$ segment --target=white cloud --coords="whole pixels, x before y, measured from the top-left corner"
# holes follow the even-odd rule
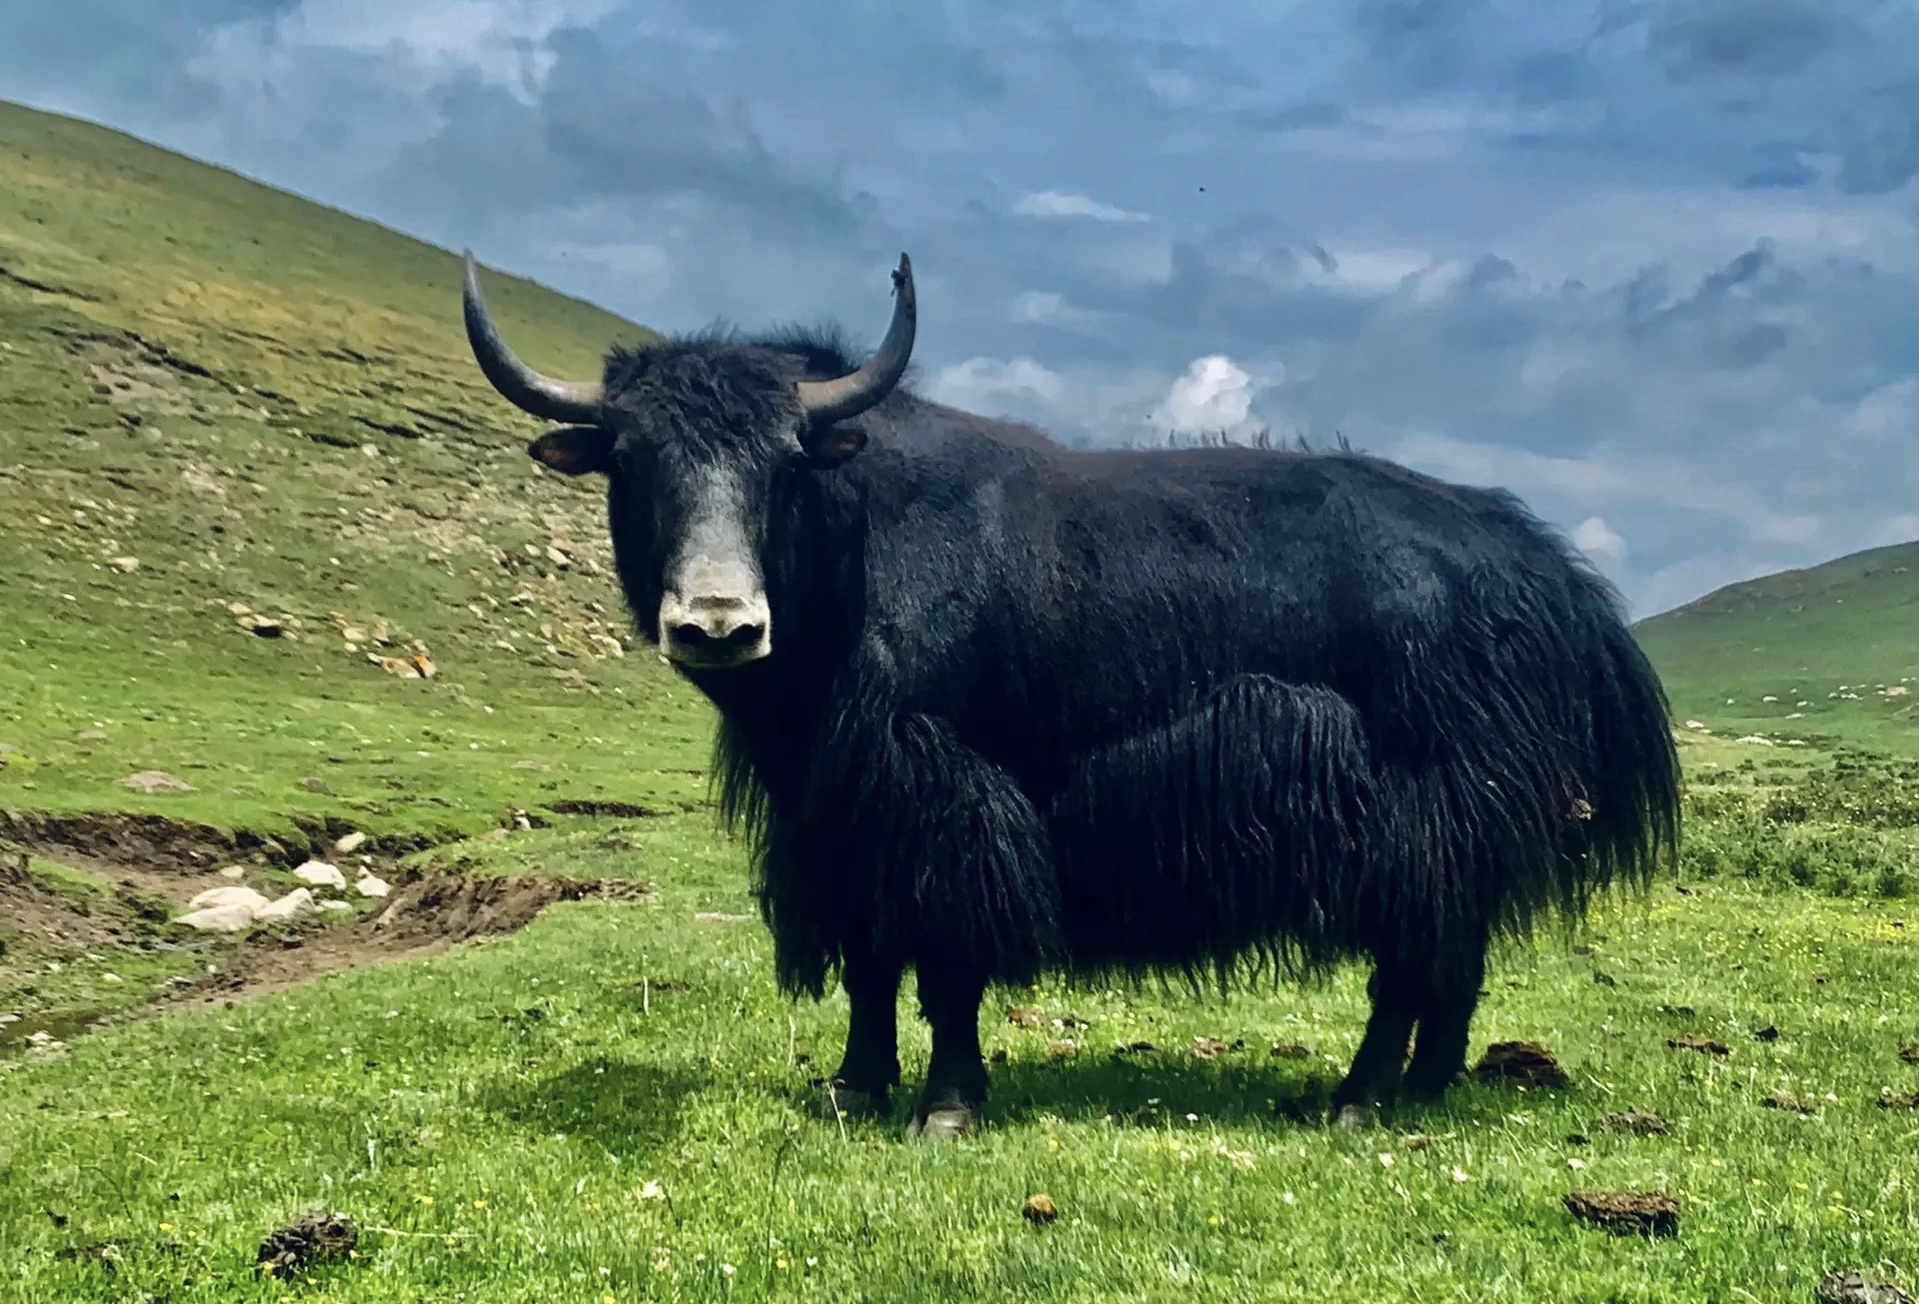
[[[930,398],[957,407],[984,412],[1005,411],[1009,399],[1023,409],[1031,409],[1035,403],[1045,407],[1057,406],[1067,393],[1064,379],[1029,356],[1005,360],[977,356],[938,370],[927,390]]]
[[[1252,376],[1227,356],[1215,354],[1195,359],[1184,374],[1174,381],[1165,399],[1151,418],[1155,423],[1181,433],[1235,429],[1247,423],[1256,386]]]
[[[1150,220],[1147,214],[1135,212],[1077,193],[1046,190],[1026,194],[1015,203],[1012,210],[1016,215],[1043,218],[1086,218],[1107,223],[1136,223]]]
[[[1870,438],[1897,438],[1909,441],[1919,437],[1919,378],[1905,377],[1877,388],[1859,401],[1848,416],[1846,426],[1850,433]]]
[[[1623,561],[1627,550],[1626,540],[1600,516],[1590,516],[1576,525],[1571,532],[1571,539],[1576,546],[1595,560]]]

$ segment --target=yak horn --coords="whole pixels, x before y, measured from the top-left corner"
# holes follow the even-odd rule
[[[464,253],[465,271],[463,306],[467,335],[478,364],[490,383],[511,403],[530,414],[550,420],[578,424],[598,424],[604,388],[599,382],[568,382],[547,377],[527,366],[504,344],[487,311],[478,282],[477,266],[470,250]]]
[[[797,386],[799,398],[808,416],[816,423],[828,423],[856,416],[882,401],[899,381],[910,359],[916,328],[916,302],[909,258],[902,252],[898,267],[892,274],[896,296],[892,318],[885,337],[872,357],[857,372],[829,381],[800,381]]]

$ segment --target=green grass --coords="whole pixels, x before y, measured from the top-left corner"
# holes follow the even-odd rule
[[[342,825],[438,843],[415,859],[471,873],[637,877],[659,888],[655,900],[558,904],[522,932],[427,959],[346,971],[270,997],[90,1030],[240,945],[184,941],[160,923],[85,949],[0,934],[0,1061],[0,1299],[439,1301],[805,1299],[1728,1301],[1804,1298],[1824,1270],[1857,1267],[1916,1286],[1919,1113],[1878,1109],[1880,1091],[1919,1092],[1911,986],[1919,813],[1913,723],[1898,697],[1823,695],[1915,676],[1911,577],[1882,556],[1740,587],[1640,627],[1691,730],[1684,886],[1606,909],[1579,947],[1551,941],[1499,956],[1473,1041],[1542,1040],[1573,1074],[1566,1092],[1466,1085],[1442,1108],[1357,1136],[1296,1118],[1338,1077],[1364,1024],[1363,971],[1318,990],[1253,991],[1224,1004],[1171,990],[995,992],[983,1017],[988,1051],[1004,1051],[984,1133],[948,1149],[904,1143],[901,1117],[841,1129],[810,1116],[808,1081],[837,1061],[845,1001],[792,1005],[772,990],[768,940],[751,913],[739,850],[716,837],[704,790],[710,715],[649,655],[613,656],[605,638],[626,636],[594,489],[541,474],[521,451],[534,426],[491,394],[465,351],[452,255],[100,129],[0,104],[0,808],[155,812],[307,845]],[[537,367],[588,375],[606,341],[641,330],[589,306],[497,274],[488,295],[509,336]],[[359,1256],[292,1286],[255,1277],[253,1254],[268,1230],[320,1204],[362,1223]],[[1668,1190],[1683,1207],[1674,1239],[1614,1238],[1573,1221],[1559,1201],[1571,1188]],[[81,868],[32,860],[37,888],[77,909],[113,911],[115,894]],[[616,821],[540,815],[566,799],[638,802],[658,817]],[[1636,1106],[1671,1118],[1669,1135],[1637,1138],[1595,1129],[1595,1117]],[[366,659],[426,651],[439,673],[402,680]],[[907,990],[901,1003],[909,1084],[928,1050]],[[143,797],[118,780],[165,769],[194,790]],[[261,639],[240,626],[230,604],[282,619],[295,638]],[[1718,1037],[1727,1058],[1667,1048],[1682,1031]],[[1780,1088],[1819,1102],[1805,1118],[1761,1103]],[[1020,1204],[1044,1190],[1060,1219],[1030,1226]],[[1013,1000],[1048,1016],[1033,1030],[1004,1020]],[[1196,1036],[1245,1044],[1210,1059],[1192,1053]],[[547,826],[500,834],[515,807]],[[33,1029],[67,1044],[30,1050]]]
[[[1917,933],[1858,903],[1805,900],[1781,913],[1776,895],[1716,885],[1613,914],[1595,924],[1589,956],[1564,948],[1501,956],[1477,1036],[1538,1038],[1559,1051],[1575,1082],[1565,1093],[1470,1085],[1445,1108],[1365,1136],[1300,1124],[1274,1108],[1334,1074],[1355,1045],[1364,1010],[1356,972],[1324,992],[1255,993],[1226,1003],[1047,989],[1018,999],[1090,1027],[1022,1030],[987,1009],[988,1050],[1005,1050],[985,1134],[951,1150],[902,1142],[898,1120],[839,1129],[805,1117],[806,1081],[836,1050],[843,1002],[791,1007],[770,987],[768,946],[756,923],[695,923],[695,912],[738,910],[738,868],[694,816],[629,825],[630,855],[669,885],[657,903],[556,907],[524,933],[427,962],[340,975],[267,1002],[168,1018],[77,1041],[63,1060],[16,1070],[0,1093],[0,1233],[16,1298],[158,1297],[178,1301],[281,1298],[249,1270],[266,1230],[321,1203],[391,1232],[366,1233],[359,1260],[320,1272],[304,1299],[785,1299],[1418,1299],[1553,1300],[1799,1298],[1828,1267],[1912,1262],[1919,1115],[1878,1109],[1881,1088],[1919,1089],[1919,1069],[1896,1058],[1919,1031],[1907,995]],[[1571,1188],[1669,1190],[1683,1205],[1673,1240],[1615,1239],[1573,1222],[1558,1201]],[[1634,1107],[1661,1111],[1674,1131],[1645,1139],[1595,1130],[1595,1116]],[[592,863],[593,832],[533,835],[520,854]],[[55,1258],[61,1246],[104,1241],[119,1247],[116,1270]],[[1677,1032],[1707,1033],[1731,1048],[1725,1060],[1665,1045]],[[1058,1202],[1059,1222],[1029,1227],[1019,1207],[1040,1190]],[[1195,1036],[1245,1040],[1246,1049],[1203,1061],[1187,1051]],[[1811,1118],[1764,1107],[1776,1088],[1818,1099]],[[908,1019],[908,1077],[924,1067],[925,1034]],[[1141,1038],[1161,1051],[1122,1062],[1111,1049]],[[1314,1059],[1273,1059],[1272,1042],[1304,1043]],[[1056,1061],[1047,1043],[1071,1037],[1080,1054]]]

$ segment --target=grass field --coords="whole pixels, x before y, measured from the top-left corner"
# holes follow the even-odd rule
[[[1643,627],[1676,699],[1689,787],[1683,881],[1607,907],[1581,936],[1499,955],[1473,1042],[1540,1041],[1569,1074],[1563,1088],[1473,1081],[1438,1108],[1359,1134],[1328,1130],[1315,1112],[1358,1041],[1364,979],[1199,999],[1179,990],[993,992],[982,1019],[996,1082],[983,1133],[950,1148],[907,1143],[895,1118],[842,1126],[812,1117],[810,1083],[837,1059],[844,998],[797,1005],[778,997],[738,850],[718,836],[706,800],[708,714],[628,637],[591,488],[537,473],[520,450],[532,427],[491,395],[464,351],[452,255],[92,127],[0,105],[0,1030],[0,1299],[201,1301],[1072,1300],[1796,1301],[1830,1270],[1919,1285],[1919,1038],[1919,732],[1897,688],[1919,677],[1919,591],[1896,552],[1739,587]],[[309,855],[368,866],[394,885],[390,898],[235,936],[192,933],[169,920],[225,866],[275,896]],[[498,273],[488,298],[533,364],[583,375],[606,340],[641,328]],[[254,1268],[267,1233],[316,1207],[357,1221],[355,1252],[281,1281]],[[1615,1236],[1571,1216],[1572,1191],[1666,1192],[1679,1209],[1674,1236]],[[907,992],[902,1011],[909,1084],[928,1052]],[[1636,1131],[1607,1116],[1655,1111],[1666,1126]],[[1039,1192],[1058,1207],[1050,1223],[1021,1216]]]

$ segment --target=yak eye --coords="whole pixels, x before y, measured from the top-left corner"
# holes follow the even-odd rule
[[[823,426],[814,426],[801,434],[800,442],[810,461],[819,466],[830,467],[839,465],[861,452],[867,444],[867,433],[860,426],[840,423]]]

